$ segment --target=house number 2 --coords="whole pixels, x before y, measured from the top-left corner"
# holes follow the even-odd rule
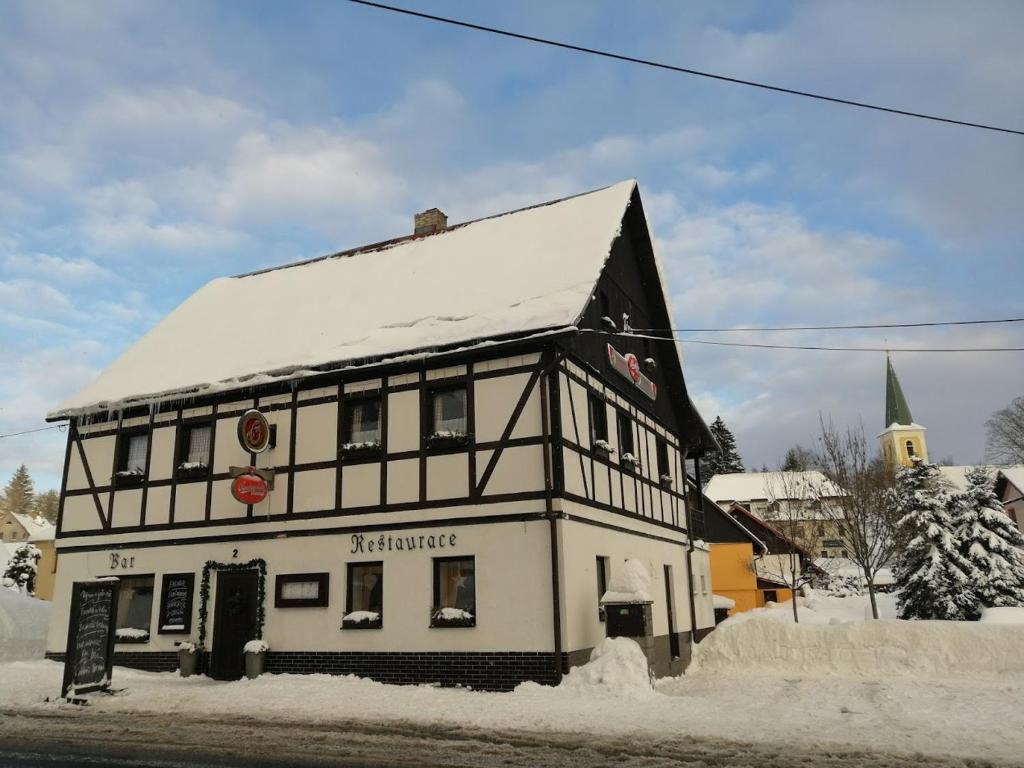
[[[134,556],[128,557],[123,557],[116,553],[110,553],[110,568],[113,570],[130,568],[134,567]]]

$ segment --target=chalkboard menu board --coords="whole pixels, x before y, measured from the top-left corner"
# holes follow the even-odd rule
[[[190,633],[191,628],[195,573],[182,573],[180,574],[163,574],[158,632],[165,634]]]
[[[116,613],[119,591],[119,582],[116,578],[87,582],[74,582],[72,591],[71,612],[66,650],[62,697],[105,689],[109,687],[112,670]]]

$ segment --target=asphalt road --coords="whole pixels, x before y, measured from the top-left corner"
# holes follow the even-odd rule
[[[389,723],[349,722],[324,726],[233,718],[216,719],[144,714],[117,716],[64,710],[31,714],[0,712],[0,767],[5,768],[219,768],[241,766],[248,768],[335,766],[343,768],[394,768],[412,766],[419,768],[600,768],[604,766],[634,766],[638,768],[882,768],[986,768],[1009,765],[985,761],[825,749],[789,749],[778,744],[760,745],[711,739],[612,739],[566,733],[487,732],[468,729],[444,729]]]

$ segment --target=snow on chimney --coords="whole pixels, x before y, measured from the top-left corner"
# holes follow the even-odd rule
[[[447,217],[443,212],[436,208],[432,208],[423,212],[415,214],[414,221],[414,234],[430,234],[444,230],[447,226]]]

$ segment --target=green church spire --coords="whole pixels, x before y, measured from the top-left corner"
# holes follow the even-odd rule
[[[885,428],[894,423],[901,425],[909,425],[913,423],[911,412],[890,359],[887,353]]]

